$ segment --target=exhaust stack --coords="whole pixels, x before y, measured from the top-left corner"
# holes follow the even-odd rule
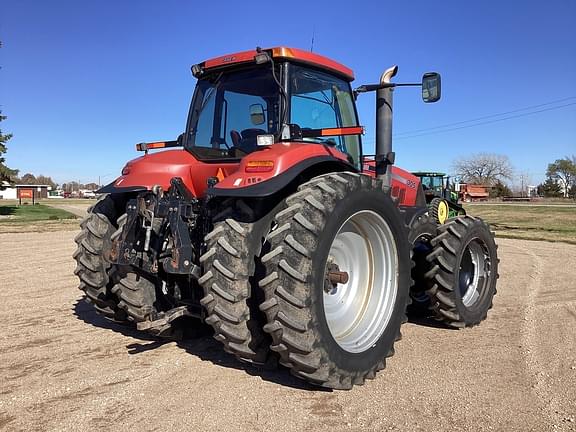
[[[383,179],[385,185],[391,186],[391,173],[387,166],[394,164],[395,155],[392,149],[392,128],[393,106],[393,93],[394,87],[390,86],[377,88],[376,103],[376,173],[377,177]],[[380,85],[389,84],[398,71],[398,66],[396,65],[386,70],[381,76],[380,81]]]

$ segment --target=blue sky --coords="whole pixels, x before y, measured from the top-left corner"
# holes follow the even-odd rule
[[[315,34],[314,50],[344,63],[356,72],[356,85],[375,82],[383,70],[394,63],[400,66],[397,81],[413,82],[429,69],[443,74],[443,98],[438,104],[422,104],[417,89],[405,88],[395,92],[395,133],[405,133],[570,98],[543,108],[576,102],[576,1],[566,0],[508,2],[496,1],[469,2],[461,1],[354,2],[346,4],[332,1],[250,2],[133,1],[5,0],[0,4],[0,108],[9,119],[1,124],[4,133],[14,133],[6,156],[8,166],[29,173],[51,175],[56,181],[109,182],[118,174],[126,161],[137,156],[134,143],[174,138],[183,130],[194,83],[189,66],[207,58],[260,46],[285,45],[309,49],[313,30]],[[490,124],[394,141],[398,165],[411,170],[448,170],[455,158],[481,151],[508,155],[517,171],[528,173],[534,182],[542,181],[548,162],[576,153],[576,105]],[[374,94],[367,94],[359,98],[360,121],[366,126],[365,153],[374,152]]]

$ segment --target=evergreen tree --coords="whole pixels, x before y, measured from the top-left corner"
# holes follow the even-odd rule
[[[10,181],[12,177],[16,176],[18,174],[18,170],[14,170],[9,168],[5,165],[5,161],[4,154],[6,153],[7,149],[6,143],[12,138],[12,134],[3,134],[0,128],[0,186],[3,181]],[[0,122],[6,119],[6,116],[3,116],[0,111]]]

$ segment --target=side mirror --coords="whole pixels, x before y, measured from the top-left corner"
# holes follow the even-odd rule
[[[424,73],[422,80],[422,98],[425,103],[432,103],[436,102],[440,99],[441,95],[441,79],[440,74],[434,72]]]
[[[254,125],[261,125],[261,124],[265,123],[265,118],[264,109],[262,105],[260,104],[253,104],[249,106],[250,117],[251,123]]]

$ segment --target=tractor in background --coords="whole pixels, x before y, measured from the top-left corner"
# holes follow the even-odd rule
[[[424,102],[436,102],[440,97],[440,75],[427,72],[420,83],[392,83],[398,67],[388,68],[377,82],[352,89],[353,71],[332,59],[294,48],[280,47],[245,51],[215,58],[191,66],[197,80],[185,130],[176,140],[141,143],[136,148],[145,154],[125,164],[120,176],[97,192],[103,194],[82,222],[74,256],[79,287],[98,312],[111,319],[135,324],[138,329],[162,337],[174,337],[195,318],[209,324],[223,349],[245,362],[271,365],[280,363],[296,376],[316,385],[345,390],[375,377],[393,353],[410,299],[424,292],[436,318],[453,327],[475,326],[485,319],[495,293],[498,268],[496,245],[486,222],[463,214],[439,224],[430,214],[420,179],[394,165],[395,154],[392,148],[392,120],[393,90],[404,85],[421,86]],[[356,97],[365,92],[376,92],[376,156],[364,157],[362,149],[362,129],[356,107]]]
[[[439,224],[443,224],[447,219],[466,214],[465,209],[460,205],[459,194],[454,184],[450,182],[450,176],[440,172],[412,172],[413,175],[417,176],[420,180],[428,206],[433,217]]]

